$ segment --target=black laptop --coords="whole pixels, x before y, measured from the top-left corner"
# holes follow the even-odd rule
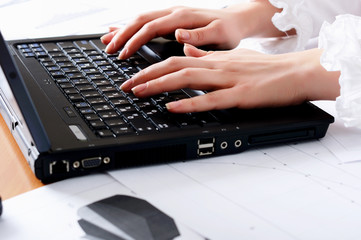
[[[296,106],[250,110],[230,109],[219,111],[183,114],[171,114],[164,108],[167,102],[202,94],[202,92],[186,89],[164,93],[147,98],[137,98],[133,94],[122,92],[118,86],[142,69],[169,56],[182,54],[182,48],[176,43],[171,41],[155,40],[142,47],[137,53],[127,60],[118,60],[115,55],[107,55],[104,51],[105,46],[100,41],[100,35],[93,35],[51,38],[18,40],[5,42],[0,33],[0,67],[1,96],[0,101],[1,113],[29,164],[37,177],[44,182],[49,182],[93,172],[147,164],[181,161],[228,154],[236,154],[253,147],[320,138],[324,136],[330,123],[334,121],[333,117],[309,102]]]

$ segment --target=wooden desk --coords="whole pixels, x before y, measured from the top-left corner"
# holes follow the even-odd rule
[[[17,145],[11,133],[1,115],[0,116],[0,194],[3,200],[10,198],[17,195],[34,189],[44,185],[35,177],[24,157],[21,151]]]

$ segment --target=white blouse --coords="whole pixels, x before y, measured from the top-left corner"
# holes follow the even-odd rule
[[[346,126],[361,128],[361,0],[269,0],[271,4],[278,8],[283,8],[282,12],[275,14],[272,20],[274,25],[280,30],[285,32],[292,29],[296,29],[297,35],[278,39],[259,40],[253,48],[268,53],[281,53],[293,51],[298,51],[317,46],[317,37],[318,39],[318,47],[325,50],[321,58],[321,63],[328,71],[341,71],[341,75],[339,80],[341,88],[341,94],[336,100],[336,109],[339,117],[344,121]]]

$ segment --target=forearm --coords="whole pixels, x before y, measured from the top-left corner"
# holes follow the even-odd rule
[[[239,31],[241,39],[251,37],[276,37],[285,36],[286,33],[279,30],[275,27],[272,21],[272,17],[278,12],[282,12],[282,9],[274,7],[268,0],[253,0],[252,2],[235,5],[228,8],[227,10],[235,13],[236,17],[235,21],[239,22]],[[287,36],[288,35],[296,34],[294,30],[291,30],[293,31],[287,32]]]

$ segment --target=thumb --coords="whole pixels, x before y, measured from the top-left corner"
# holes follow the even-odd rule
[[[187,43],[192,45],[197,46],[212,44],[216,43],[218,39],[216,38],[214,31],[211,30],[211,26],[207,26],[205,27],[189,30],[181,29],[177,29],[175,33],[175,36],[178,42],[183,43]]]
[[[202,57],[207,55],[209,53],[206,51],[204,51],[193,46],[189,44],[185,43],[184,45],[184,49],[183,50],[186,56],[191,57]]]

